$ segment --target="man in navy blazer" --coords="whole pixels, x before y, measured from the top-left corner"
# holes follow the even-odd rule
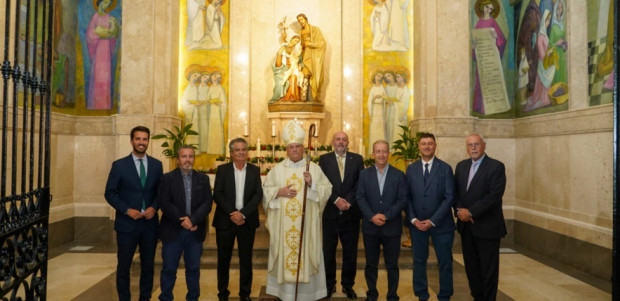
[[[461,239],[465,268],[471,293],[475,300],[495,300],[497,295],[499,272],[499,251],[501,238],[506,235],[506,230],[502,208],[502,199],[506,183],[505,167],[503,163],[487,156],[485,152],[486,144],[481,135],[471,134],[466,139],[467,151],[471,159],[467,159],[458,163],[455,171],[456,189],[456,195],[455,206],[457,210],[457,230],[461,235]]]
[[[206,238],[207,228],[207,216],[211,210],[212,204],[211,188],[208,176],[193,169],[195,154],[193,147],[184,144],[177,151],[177,168],[167,173],[162,177],[158,194],[159,203],[162,211],[162,217],[159,227],[159,237],[162,242],[162,267],[160,280],[161,292],[159,299],[163,301],[174,301],[173,292],[180,258],[182,254],[185,266],[185,275],[188,292],[185,299],[189,301],[197,301],[200,295],[199,279],[200,275],[200,260],[203,242]]]
[[[407,168],[406,177],[410,197],[407,209],[407,219],[411,234],[414,263],[413,276],[413,284],[414,294],[421,300],[428,300],[430,297],[426,272],[427,262],[429,254],[429,236],[432,240],[439,266],[439,291],[437,296],[438,300],[449,300],[453,293],[452,263],[453,265],[452,248],[455,226],[452,211],[454,192],[454,180],[451,167],[446,163],[435,156],[436,144],[435,136],[431,133],[423,133],[418,143],[421,159],[412,164]]]
[[[357,267],[357,250],[359,237],[360,219],[361,215],[356,200],[356,193],[360,171],[364,169],[362,156],[348,151],[349,140],[347,134],[341,131],[333,134],[332,145],[335,151],[320,156],[319,165],[332,185],[332,192],[325,207],[322,218],[323,224],[323,252],[325,263],[328,298],[335,291],[336,279],[336,251],[339,238],[342,245],[342,263],[341,280],[342,290],[349,299],[356,299],[357,295],[353,288]]]
[[[256,228],[260,226],[259,219],[258,206],[262,199],[263,193],[259,167],[247,163],[248,142],[242,138],[237,138],[230,141],[229,146],[232,162],[219,166],[216,175],[214,189],[214,200],[217,205],[212,224],[216,229],[217,258],[218,300],[227,301],[230,293],[228,289],[229,281],[229,271],[235,237],[237,241],[240,273],[239,294],[241,301],[250,301],[253,274],[252,267],[252,257]]]
[[[388,164],[389,152],[388,142],[384,140],[378,140],[373,143],[373,155],[375,159],[375,165],[364,170],[360,174],[356,198],[362,214],[362,228],[366,257],[365,276],[368,288],[366,301],[376,301],[378,297],[376,286],[380,249],[383,245],[384,260],[388,276],[387,301],[399,300],[397,292],[399,277],[398,259],[399,255],[402,229],[402,212],[407,204],[408,193],[403,172]]]
[[[160,161],[146,155],[150,137],[150,130],[142,125],[131,129],[130,140],[133,149],[130,155],[113,162],[106,185],[104,194],[107,201],[116,211],[114,227],[117,238],[118,258],[116,277],[116,285],[120,301],[131,301],[130,284],[130,268],[136,248],[139,244],[141,271],[139,300],[149,300],[152,293],[154,268],[154,259],[157,240],[158,209],[157,194],[159,182],[162,174],[162,165]]]

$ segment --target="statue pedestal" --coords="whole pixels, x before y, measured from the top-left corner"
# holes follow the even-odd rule
[[[268,104],[268,108],[269,112],[309,112],[322,113],[324,107],[322,103],[318,102],[278,102],[280,101],[270,104]]]
[[[272,121],[275,126],[276,141],[277,145],[282,143],[281,136],[282,130],[285,124],[290,120],[297,120],[297,121],[307,133],[308,130],[311,124],[316,124],[316,135],[320,137],[324,135],[324,131],[321,135],[322,126],[321,128],[321,122],[325,117],[325,113],[311,112],[292,112],[273,112],[267,113],[267,118]]]

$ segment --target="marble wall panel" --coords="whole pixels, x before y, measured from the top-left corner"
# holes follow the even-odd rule
[[[611,142],[613,138],[613,133],[593,133],[591,134],[573,135],[569,146],[569,153],[565,154],[570,162],[571,171],[569,180],[572,184],[569,190],[571,194],[570,205],[571,210],[595,216],[605,217],[611,219],[612,215],[613,193],[613,148]]]
[[[573,110],[587,107],[589,98],[588,83],[588,72],[584,71],[585,66],[588,66],[588,52],[587,33],[588,27],[583,25],[588,23],[588,18],[587,1],[573,0],[567,0],[568,13],[566,33],[569,37],[568,49],[566,52],[566,58],[568,66],[571,98],[569,105],[569,109]]]
[[[106,181],[113,161],[117,159],[112,152],[105,151],[115,145],[115,141],[113,136],[76,136],[74,139],[74,167],[73,172],[68,171],[67,175],[73,174],[80,175],[75,177],[73,193],[76,197],[76,200],[84,197],[99,196],[103,196]]]
[[[161,3],[148,0],[123,1],[123,46],[121,76],[122,81],[120,89],[121,96],[120,109],[120,114],[152,114],[153,110],[154,88],[156,84],[154,80],[155,69],[154,69],[156,41],[155,36],[155,23],[159,21],[153,13],[155,6],[166,5]]]
[[[178,68],[176,63],[179,53],[178,45],[179,37],[179,5],[177,0],[167,0],[159,2],[153,6],[153,13],[155,21],[153,25],[153,56],[157,58],[153,62],[152,86],[153,88],[153,114],[160,115],[171,115],[176,116],[178,113],[178,108],[176,100],[178,93],[178,84],[173,79],[178,78]]]
[[[50,174],[50,183],[51,191],[55,197],[63,198],[73,196],[75,184],[74,182],[75,178],[74,168],[75,164],[75,148],[74,150],[75,137],[71,135],[53,135],[51,138],[51,143],[50,148],[55,151],[51,151]],[[63,205],[59,202],[53,202],[50,206]]]
[[[457,49],[469,50],[469,23],[468,16],[465,12],[469,11],[468,1],[461,1],[441,0],[437,1],[436,19],[436,36],[429,39],[426,43],[437,43],[437,49],[436,63],[434,65],[438,72],[437,77],[430,79],[438,82],[436,83],[437,92],[437,110],[434,115],[439,116],[453,116],[458,117],[465,116],[469,116],[469,76],[467,70],[469,70],[469,59],[470,51],[454,51]]]

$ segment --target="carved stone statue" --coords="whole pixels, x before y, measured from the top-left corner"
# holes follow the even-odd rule
[[[278,50],[271,64],[274,80],[273,96],[269,101],[269,111],[307,111],[322,112],[322,106],[320,102],[320,90],[323,79],[323,63],[325,55],[326,44],[320,29],[307,23],[305,14],[298,14],[297,22],[289,24],[296,29],[289,29],[286,23],[286,16],[278,25],[280,35],[279,40],[283,44]]]
[[[325,56],[326,43],[323,37],[322,33],[318,27],[310,25],[305,14],[298,14],[297,19],[301,26],[301,36],[303,64],[308,69],[311,74],[310,83],[310,92],[307,98],[312,101],[319,102],[320,100],[320,90],[323,80],[323,64]]]

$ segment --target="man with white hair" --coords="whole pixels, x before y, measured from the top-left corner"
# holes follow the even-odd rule
[[[287,158],[276,166],[269,172],[263,185],[263,207],[267,216],[267,227],[270,234],[268,268],[267,285],[266,292],[283,300],[293,300],[295,296],[297,278],[299,282],[297,294],[297,300],[317,300],[327,296],[322,245],[321,215],[332,190],[332,185],[317,164],[309,162],[309,171],[306,171],[306,160],[304,160],[304,144],[305,132],[295,121],[289,121],[285,126],[282,132],[283,141],[286,145]],[[305,221],[304,231],[301,233],[304,196],[304,186],[307,186]],[[303,236],[301,258],[298,272],[299,244]]]

